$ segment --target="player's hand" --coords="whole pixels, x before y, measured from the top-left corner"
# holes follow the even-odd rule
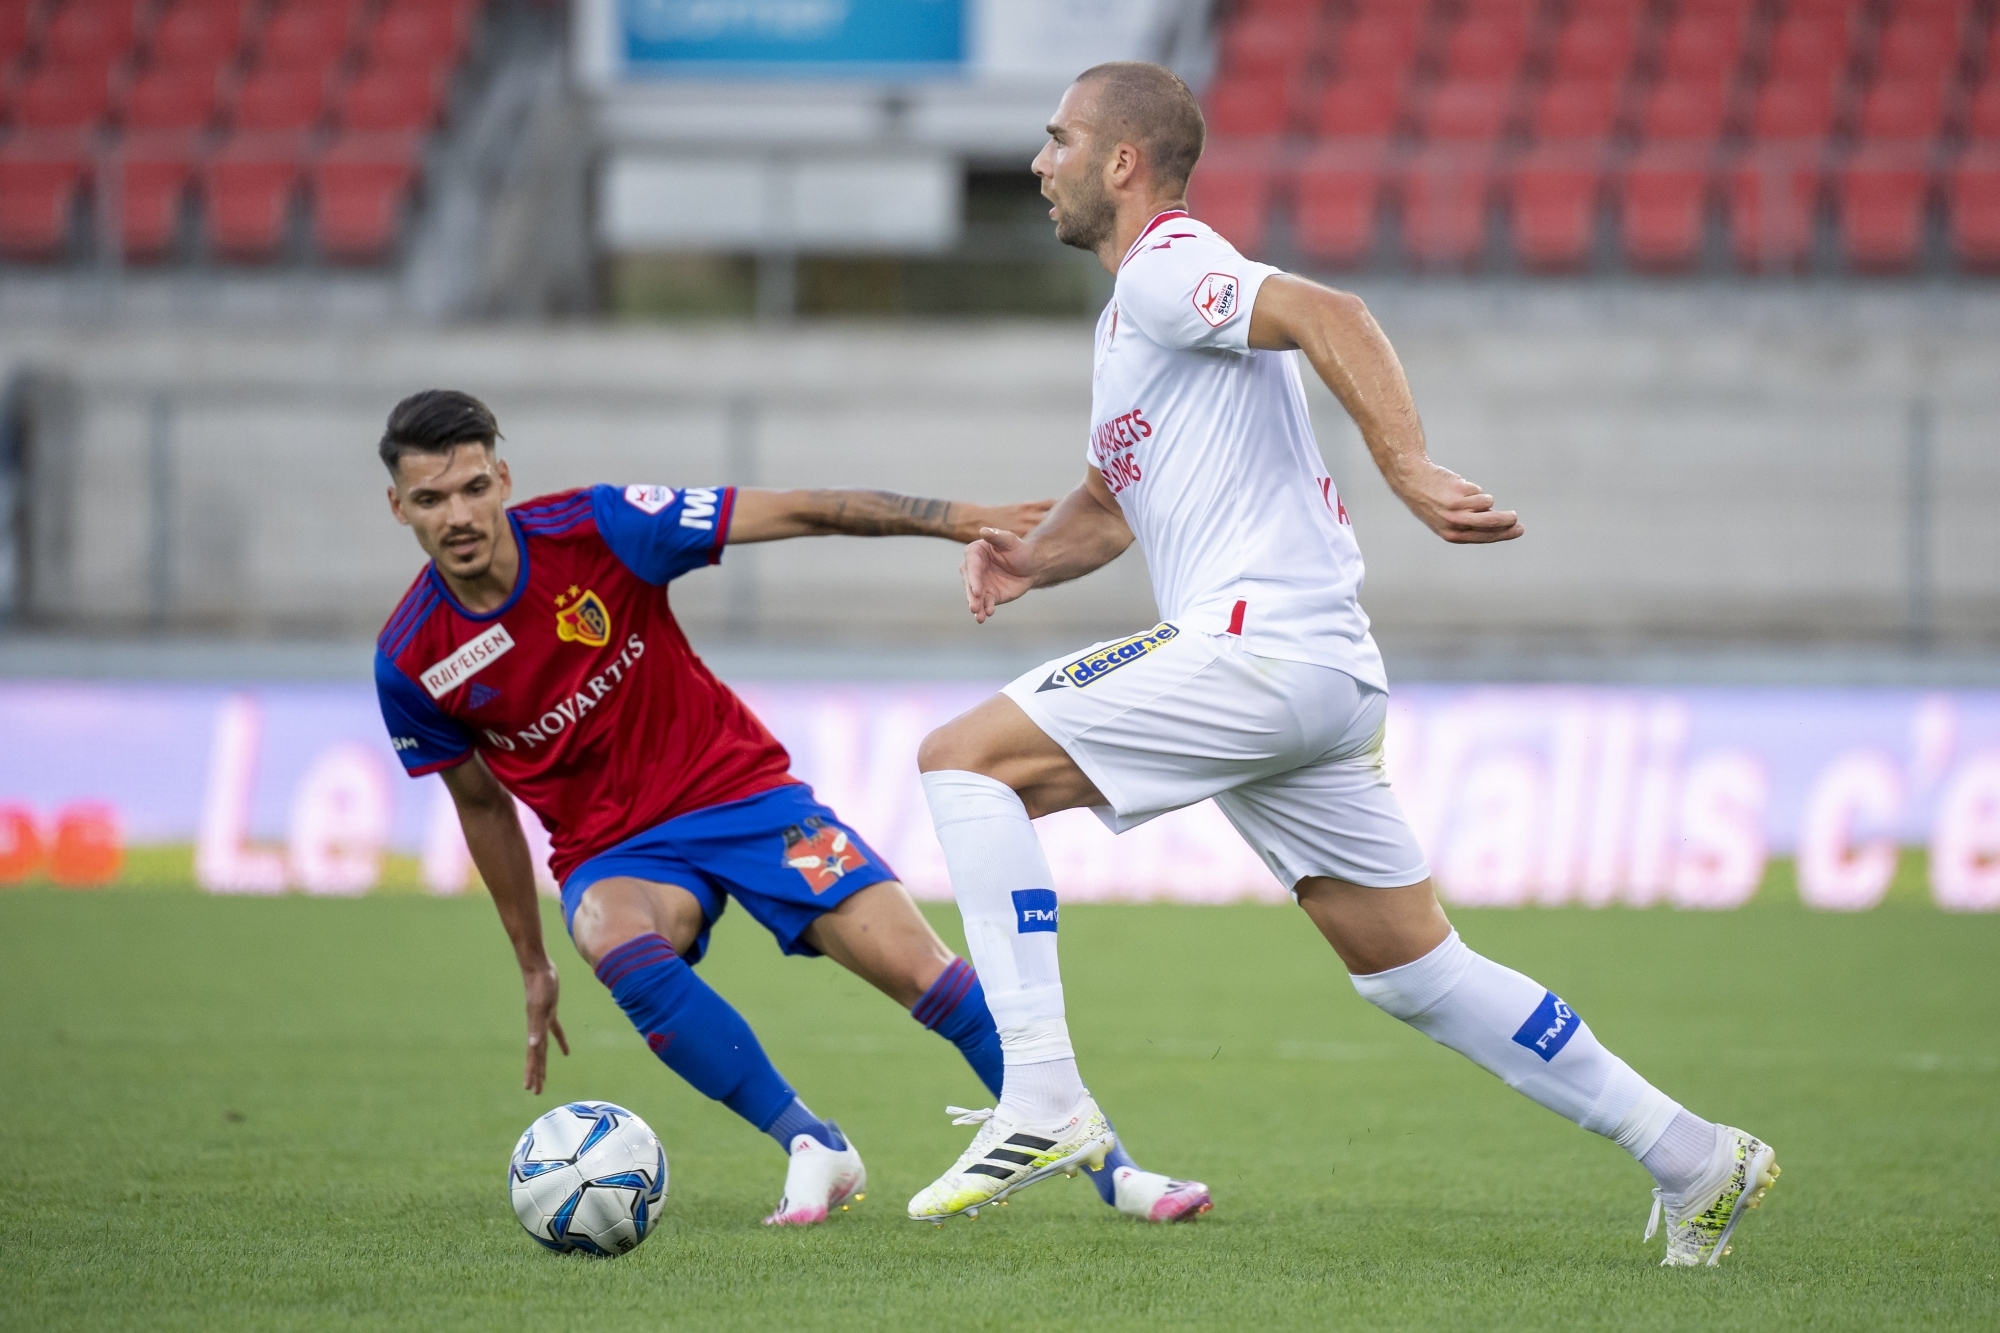
[[[1055,500],[1040,500],[1000,506],[956,506],[953,540],[969,543],[978,540],[986,529],[997,529],[1023,538],[1042,522],[1054,505]]]
[[[526,995],[527,1038],[524,1086],[530,1093],[538,1095],[544,1090],[549,1038],[552,1033],[565,1057],[570,1053],[567,1039],[556,1013],[561,980],[553,964],[544,960],[540,967],[524,970],[523,978]]]
[[[1018,598],[1035,586],[1028,545],[1014,532],[987,527],[967,546],[961,567],[970,611],[981,625],[992,615],[997,606]]]
[[[1405,478],[1396,490],[1416,516],[1447,542],[1466,544],[1490,543],[1516,539],[1525,532],[1515,512],[1495,510],[1493,496],[1451,470],[1427,461],[1413,478]]]

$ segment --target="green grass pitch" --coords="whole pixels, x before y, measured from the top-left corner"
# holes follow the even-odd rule
[[[2000,918],[1949,917],[1902,898],[1861,917],[1824,916],[1766,899],[1735,914],[1549,910],[1456,914],[1468,942],[1552,985],[1642,1072],[1702,1113],[1748,1126],[1778,1145],[1785,1176],[1720,1270],[1666,1271],[1640,1242],[1650,1183],[1635,1163],[1360,1002],[1301,915],[1289,908],[1069,907],[1063,937],[1073,1027],[1086,1073],[1143,1163],[1210,1182],[1217,1210],[1188,1227],[1143,1228],[1104,1209],[1084,1180],[1048,1182],[974,1221],[938,1228],[905,1221],[904,1202],[967,1142],[941,1108],[987,1101],[955,1052],[831,963],[784,959],[740,912],[722,922],[705,975],[744,1010],[809,1103],[846,1126],[870,1161],[868,1199],[821,1229],[778,1233],[760,1226],[783,1177],[777,1149],[659,1067],[557,933],[574,1056],[554,1061],[550,1097],[519,1091],[518,986],[492,910],[478,899],[218,900],[183,891],[0,892],[0,1326],[9,1329],[917,1329],[1465,1327],[1741,1329],[2000,1326]],[[524,1124],[559,1098],[613,1099],[642,1113],[667,1141],[673,1188],[657,1231],[616,1262],[547,1255],[518,1231],[502,1185],[507,1154]]]

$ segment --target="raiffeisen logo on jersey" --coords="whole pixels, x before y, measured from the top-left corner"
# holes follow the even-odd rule
[[[1180,632],[1173,624],[1163,622],[1151,630],[1099,648],[1057,669],[1036,692],[1069,687],[1082,688],[1161,647],[1178,636]]]
[[[485,668],[515,645],[504,624],[496,624],[476,637],[463,643],[448,656],[425,670],[421,675],[422,682],[433,699],[440,699],[475,673]]]
[[[1234,275],[1212,272],[1205,275],[1197,285],[1192,298],[1194,307],[1203,320],[1213,327],[1219,327],[1230,319],[1237,312],[1239,301],[1238,279]]]

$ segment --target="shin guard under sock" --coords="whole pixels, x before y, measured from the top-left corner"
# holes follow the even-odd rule
[[[647,933],[610,950],[597,963],[596,974],[659,1059],[704,1095],[722,1102],[761,1131],[767,1131],[797,1101],[793,1090],[770,1062],[746,1021],[721,997],[704,983],[661,935]]]
[[[1411,963],[1379,973],[1351,977],[1353,985],[1365,999],[1477,1063],[1529,1098],[1587,1129],[1610,1138],[1638,1158],[1646,1156],[1682,1109],[1601,1045],[1584,1021],[1547,988],[1468,949],[1455,931],[1432,952]]]

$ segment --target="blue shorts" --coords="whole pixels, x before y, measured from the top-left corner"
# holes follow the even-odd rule
[[[561,893],[565,925],[573,930],[573,916],[585,893],[596,882],[617,876],[680,886],[700,900],[706,923],[686,958],[692,964],[705,954],[710,930],[732,897],[773,934],[785,954],[818,956],[800,937],[813,921],[862,888],[896,878],[894,871],[825,805],[816,801],[809,785],[790,783],[735,802],[702,809],[665,821],[582,862],[563,883]]]

